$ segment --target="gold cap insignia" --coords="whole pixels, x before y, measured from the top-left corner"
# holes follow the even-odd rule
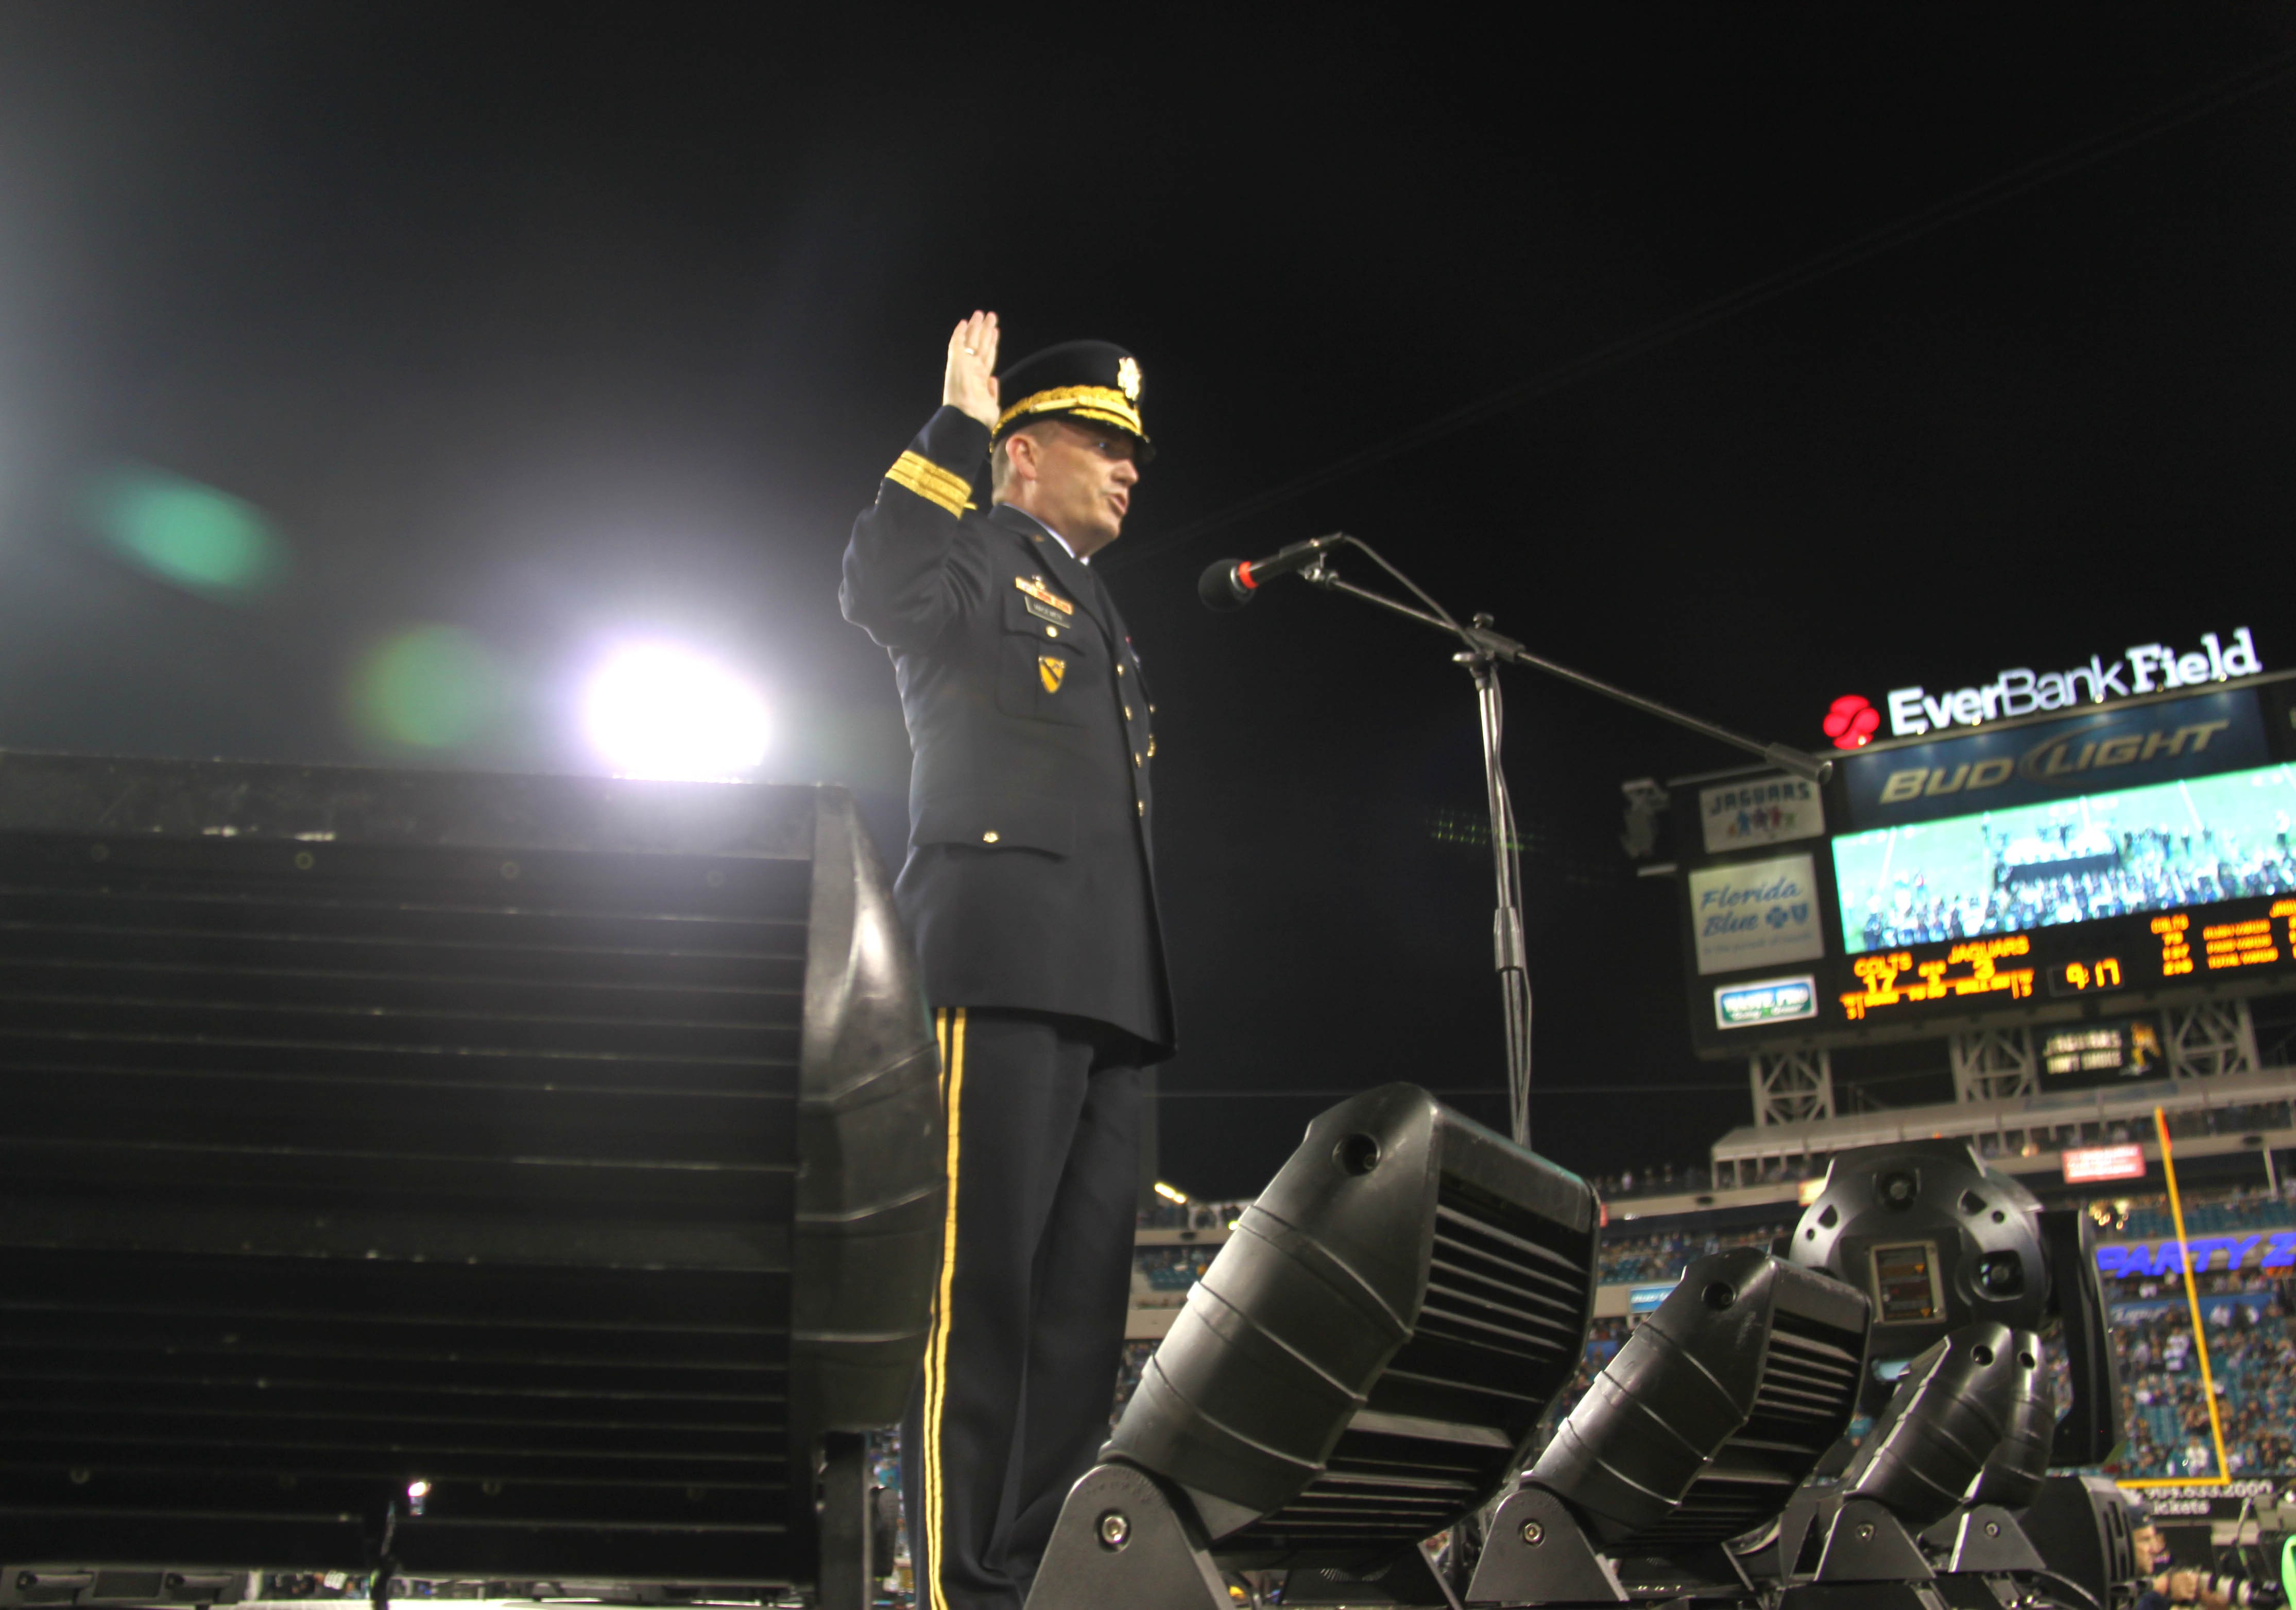
[[[1139,366],[1136,358],[1128,355],[1120,359],[1118,367],[1118,378],[1119,387],[1127,399],[1136,403],[1142,392],[1142,377]]]
[[[1040,655],[1038,660],[1040,678],[1046,693],[1055,693],[1061,687],[1066,669],[1066,661],[1062,657],[1051,655]]]

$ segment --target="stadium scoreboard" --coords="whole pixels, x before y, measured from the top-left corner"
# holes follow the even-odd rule
[[[2199,996],[2250,994],[2296,987],[2296,678],[2281,674],[1985,726],[1960,735],[1881,743],[1835,757],[1835,776],[1824,786],[1778,775],[1737,775],[1677,783],[1676,826],[1694,1042],[1704,1056],[1938,1036],[1997,1020],[2070,1021],[2131,1014]]]

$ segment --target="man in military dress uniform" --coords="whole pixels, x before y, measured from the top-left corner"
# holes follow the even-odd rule
[[[874,505],[857,519],[843,561],[842,611],[890,652],[914,751],[910,844],[896,892],[915,942],[941,1042],[949,1186],[943,1256],[922,1381],[903,1428],[904,1487],[920,1610],[1014,1610],[1025,1595],[1066,1492],[1104,1439],[1128,1304],[1137,1184],[1142,1069],[1170,1056],[1174,1032],[1151,863],[1152,706],[1122,620],[1088,562],[1118,534],[1150,448],[1140,416],[1141,369],[1130,353],[1103,341],[1070,341],[996,373],[997,320],[980,312],[959,323],[948,343],[942,406],[886,473]],[[986,511],[975,500],[986,469],[994,489]]]

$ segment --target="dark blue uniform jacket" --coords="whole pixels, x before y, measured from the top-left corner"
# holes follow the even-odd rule
[[[887,474],[875,504],[857,519],[843,561],[842,612],[890,652],[914,753],[908,855],[896,886],[934,1006],[1029,1009],[1095,1020],[1134,1034],[1151,1063],[1169,1056],[1174,1030],[1151,858],[1154,738],[1147,686],[1113,603],[1096,578],[1030,517],[1004,505],[986,511],[969,506],[972,487],[986,471],[989,431],[957,409],[943,407]]]

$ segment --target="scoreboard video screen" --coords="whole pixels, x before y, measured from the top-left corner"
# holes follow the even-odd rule
[[[1697,791],[1698,810],[1680,814],[1694,1039],[1703,1054],[1942,1035],[2007,1013],[2044,1019],[2134,1012],[2199,992],[2246,993],[2296,987],[2296,748],[2288,678],[2274,677],[2059,715],[1993,724],[1957,737],[1882,743],[1836,757],[1836,776],[1823,788],[1780,776],[1720,778]]]

